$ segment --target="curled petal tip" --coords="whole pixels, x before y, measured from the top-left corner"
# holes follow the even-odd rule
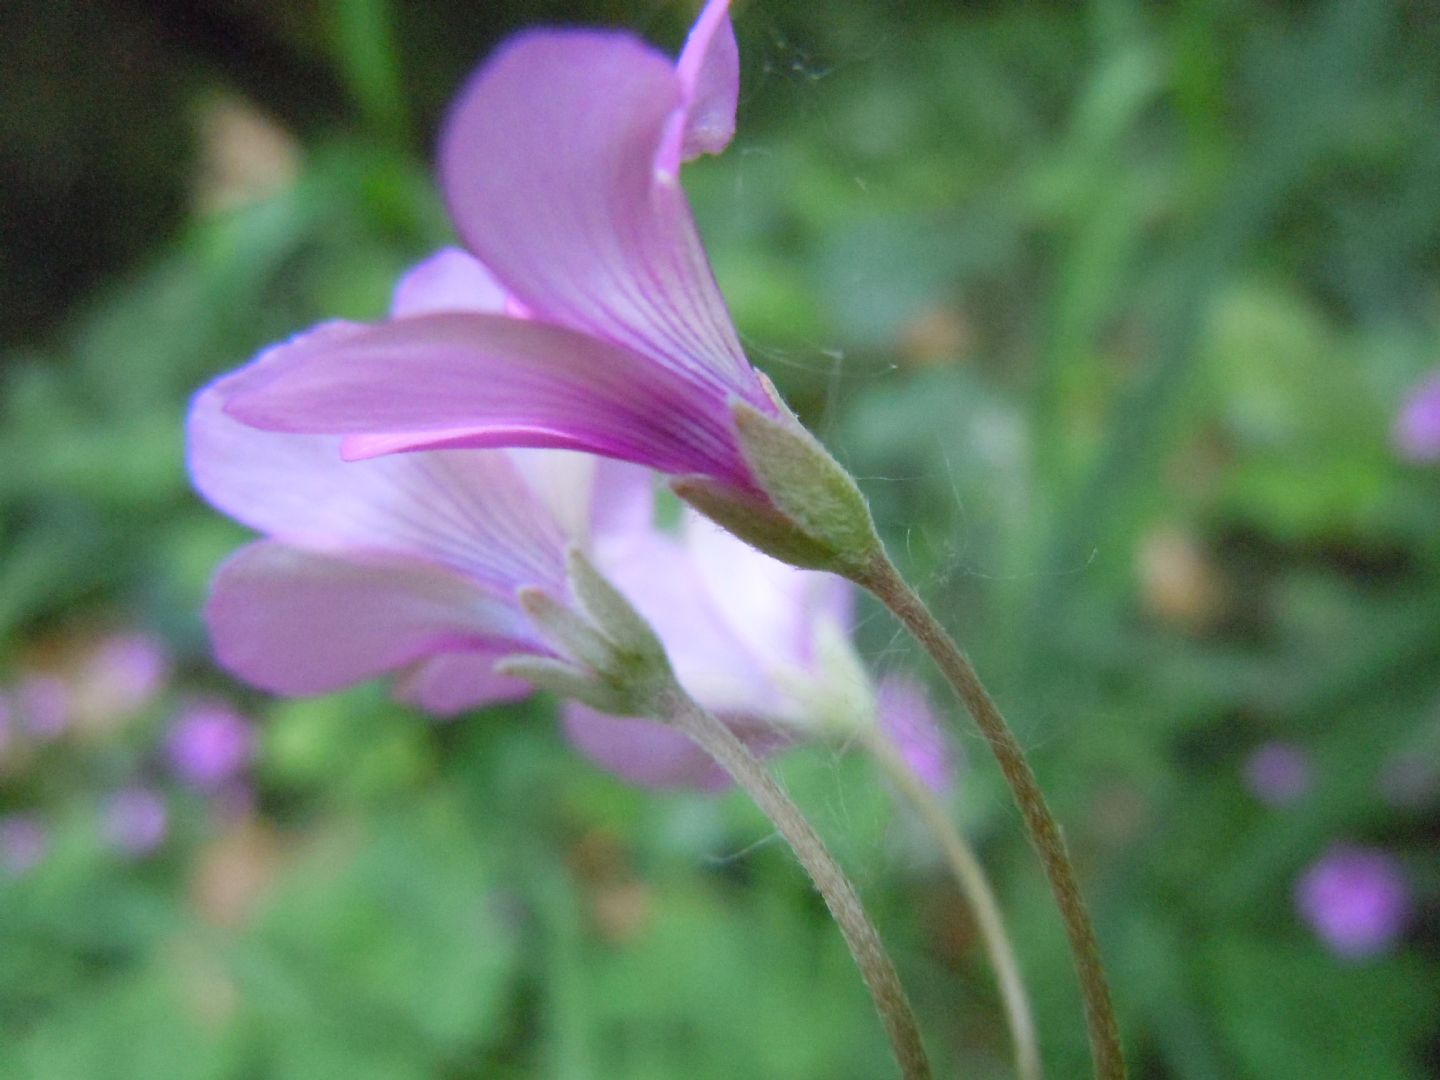
[[[688,161],[702,154],[715,154],[724,150],[734,136],[739,85],[739,61],[738,48],[729,15],[729,0],[712,0],[704,6],[692,29],[676,68],[684,99],[684,118],[680,157]]]

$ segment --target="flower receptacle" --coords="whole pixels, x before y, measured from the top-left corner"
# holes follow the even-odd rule
[[[865,572],[881,546],[867,502],[852,477],[834,457],[780,405],[783,415],[773,416],[737,399],[730,406],[742,453],[763,495],[748,493],[703,477],[679,476],[670,485],[679,497],[724,528],[769,555],[794,566],[829,571],[853,579]]]
[[[518,591],[520,604],[535,625],[564,657],[559,659],[522,654],[504,658],[495,666],[498,672],[523,679],[563,697],[574,698],[598,710],[615,715],[660,717],[676,682],[662,644],[649,625],[577,547],[567,551],[566,562],[574,606],[563,603],[541,589],[529,586]]]

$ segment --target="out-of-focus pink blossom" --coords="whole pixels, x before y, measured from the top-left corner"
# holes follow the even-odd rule
[[[243,774],[254,755],[254,733],[250,721],[232,706],[221,701],[203,701],[186,706],[175,719],[166,742],[167,756],[172,769],[183,782],[198,789],[209,791],[220,789]]]
[[[1296,887],[1295,900],[1302,917],[1335,954],[1354,961],[1391,950],[1409,922],[1412,912],[1411,889],[1397,858],[1381,849],[1336,843],[1306,871]]]
[[[1393,434],[1394,443],[1399,453],[1408,460],[1426,462],[1440,460],[1440,373],[1434,373],[1417,388],[1405,404],[1396,419]]]
[[[11,878],[22,877],[37,866],[47,853],[49,845],[49,831],[38,815],[23,812],[0,816],[0,872]]]
[[[955,753],[936,720],[926,690],[917,680],[903,676],[889,676],[881,681],[877,693],[877,718],[883,732],[892,741],[907,765],[930,788],[940,794],[948,793],[954,785],[956,769]]]
[[[1309,754],[1296,744],[1282,741],[1270,741],[1256,748],[1246,760],[1243,773],[1246,787],[1259,800],[1272,806],[1280,806],[1295,802],[1309,790],[1312,778],[1312,768]]]
[[[60,676],[47,673],[33,673],[23,678],[15,691],[15,710],[22,728],[29,736],[43,741],[57,738],[69,727],[73,704],[71,689]]]
[[[764,498],[740,449],[731,405],[739,401],[777,420],[789,418],[745,356],[699,238],[678,174],[683,161],[725,149],[734,131],[740,65],[726,0],[708,0],[677,62],[627,33],[563,29],[526,32],[506,43],[480,68],[451,110],[440,145],[440,184],[467,252],[447,256],[468,278],[424,305],[398,304],[388,321],[375,325],[331,322],[271,350],[235,376],[225,407],[233,417],[270,430],[345,435],[345,455],[356,458],[419,448],[523,446],[580,449],[673,473],[706,478],[743,499]]]
[[[81,679],[81,696],[88,713],[100,719],[123,718],[137,712],[151,702],[164,687],[170,672],[170,655],[163,642],[150,634],[138,631],[116,633],[104,639],[96,646],[85,663]]]
[[[152,853],[165,840],[169,825],[169,814],[166,802],[162,795],[150,788],[134,786],[116,792],[105,801],[102,818],[102,835],[107,844],[116,851],[126,856],[138,858]]]

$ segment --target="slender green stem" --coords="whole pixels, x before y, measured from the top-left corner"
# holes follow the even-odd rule
[[[856,892],[817,833],[776,781],[727,726],[677,689],[666,696],[659,711],[672,726],[685,733],[724,768],[784,836],[830,910],[862,974],[905,1080],[930,1080],[932,1075],[918,1028],[899,977]]]
[[[1016,1072],[1020,1080],[1041,1080],[1043,1072],[1033,1016],[1016,957],[996,899],[978,859],[931,788],[925,784],[907,764],[892,741],[874,727],[864,734],[862,743],[937,841],[955,880],[971,908],[999,986],[1016,1059]]]
[[[910,632],[933,659],[972,716],[996,758],[1020,810],[1032,842],[1042,862],[1063,920],[1080,983],[1096,1076],[1104,1080],[1124,1080],[1126,1070],[1119,1032],[1095,934],[1060,829],[1017,741],[965,655],[882,551],[854,579],[874,594]]]

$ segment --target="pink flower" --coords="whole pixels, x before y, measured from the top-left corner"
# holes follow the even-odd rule
[[[414,305],[403,296],[388,321],[373,325],[330,323],[271,350],[229,381],[223,408],[245,423],[277,431],[344,435],[344,454],[353,460],[400,450],[515,446],[578,449],[712,481],[743,499],[765,501],[740,448],[731,406],[738,401],[773,419],[786,416],[743,353],[677,178],[683,161],[725,149],[733,133],[738,87],[738,54],[725,0],[709,0],[676,63],[629,34],[588,30],[546,30],[521,34],[505,45],[478,71],[453,107],[440,146],[440,179],[455,225],[470,254],[448,253],[447,288]]]
[[[529,684],[494,673],[494,661],[512,654],[554,655],[521,608],[516,592],[530,585],[560,596],[566,592],[564,554],[568,544],[585,542],[593,526],[652,508],[651,476],[638,468],[565,452],[441,450],[345,462],[338,436],[270,432],[236,421],[225,410],[237,385],[285,358],[275,353],[244,371],[221,378],[197,395],[189,420],[189,462],[195,486],[216,507],[267,536],[227,560],[215,577],[205,614],[220,663],[255,685],[281,694],[319,694],[387,673],[399,674],[396,696],[436,714],[451,715],[485,703],[527,695]],[[458,294],[484,304],[487,273],[466,254],[447,250],[418,265],[398,283],[392,307],[397,321],[451,302]]]
[[[1301,914],[1332,951],[1344,959],[1359,960],[1391,950],[1413,915],[1410,888],[1397,859],[1387,852],[1373,848],[1337,843],[1309,868],[1296,887],[1295,900]]]
[[[1432,375],[1414,391],[1396,419],[1393,435],[1395,445],[1402,456],[1416,462],[1440,460],[1440,373]]]
[[[654,524],[654,475],[643,468],[561,450],[432,450],[347,462],[339,457],[339,437],[270,432],[239,423],[224,410],[236,380],[229,375],[197,395],[189,423],[190,464],[196,486],[216,507],[267,535],[231,557],[217,573],[205,612],[218,657],[226,667],[253,684],[285,695],[326,692],[383,674],[395,674],[398,697],[443,716],[529,693],[529,683],[495,673],[494,662],[509,655],[555,656],[554,648],[520,603],[519,591],[534,587],[568,603],[565,549],[579,544],[658,632],[681,685],[762,751],[818,729],[818,717],[869,699],[863,678],[834,678],[836,666],[859,670],[844,642],[852,598],[850,585],[835,576],[792,568],[762,555],[685,508],[675,533]],[[575,704],[566,708],[566,730],[583,751],[628,779],[653,785],[721,786],[723,775],[687,738],[656,722],[607,716]],[[395,308],[400,313],[446,301],[475,280],[476,263],[459,252],[443,252],[406,275],[396,289]]]

